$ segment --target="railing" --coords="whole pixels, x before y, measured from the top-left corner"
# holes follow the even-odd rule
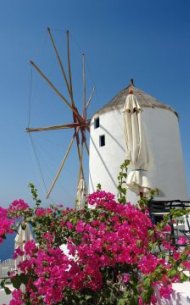
[[[190,242],[190,201],[186,201],[177,199],[175,200],[161,200],[163,201],[151,200],[149,203],[149,208],[150,216],[152,220],[155,224],[162,220],[164,216],[168,214],[169,216],[169,223],[171,226],[171,237],[174,245],[178,246],[177,241],[179,237],[180,236],[184,236],[189,240],[188,244]],[[188,208],[189,212],[189,213],[186,213],[185,212],[183,216],[176,217],[178,218],[173,217],[173,213],[170,212],[173,210],[186,210],[186,212]]]
[[[6,259],[8,260],[1,261],[0,264],[0,279],[2,279],[6,277],[8,273],[9,272],[15,269],[15,260],[13,259]]]

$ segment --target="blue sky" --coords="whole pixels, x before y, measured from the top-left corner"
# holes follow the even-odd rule
[[[31,202],[30,192],[27,185],[30,181],[34,182],[40,193],[40,197],[44,199],[44,189],[29,138],[25,131],[28,123],[29,101],[31,101],[31,125],[38,126],[71,121],[71,116],[68,110],[32,70],[28,60],[32,59],[44,69],[58,85],[61,85],[58,67],[55,60],[46,30],[48,26],[53,30],[58,45],[64,55],[65,32],[68,28],[71,33],[72,63],[75,95],[77,103],[81,103],[82,84],[81,79],[81,53],[85,51],[87,64],[88,95],[92,86],[96,86],[96,92],[90,108],[89,116],[106,103],[120,90],[128,85],[130,78],[134,78],[136,86],[174,108],[178,112],[180,119],[180,129],[188,187],[190,191],[190,167],[189,154],[190,148],[189,125],[190,103],[190,17],[190,0],[162,0],[158,1],[144,0],[95,0],[35,0],[31,1],[19,0],[0,0],[0,38],[1,42],[0,53],[0,139],[1,143],[0,154],[0,183],[1,187],[0,204],[6,206],[16,198],[22,198]],[[35,137],[34,141],[38,151],[42,151],[40,158],[47,157],[46,161],[50,169],[51,174],[43,174],[53,176],[62,158],[70,136],[69,132],[65,134],[51,134],[49,138]],[[77,165],[74,150],[57,187],[57,194],[53,199],[57,202],[68,204],[73,202],[77,171]]]

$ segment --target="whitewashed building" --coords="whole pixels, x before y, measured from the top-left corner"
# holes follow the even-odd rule
[[[111,101],[98,111],[94,115],[91,120],[90,139],[89,181],[89,193],[95,191],[99,182],[104,190],[117,194],[117,177],[120,170],[120,166],[126,158],[126,148],[124,128],[123,110],[126,98],[128,96],[131,86],[135,95],[142,110],[142,119],[148,143],[152,156],[152,165],[147,174],[152,187],[159,189],[159,195],[154,199],[163,200],[170,200],[174,199],[187,200],[188,198],[184,168],[182,150],[179,129],[179,121],[178,114],[169,106],[159,102],[157,99],[137,88],[132,84],[118,93]],[[136,202],[138,197],[135,193],[129,190],[127,198],[132,202]]]
[[[3,261],[0,261],[0,279],[3,279],[7,277],[9,272],[13,271],[14,269],[15,271],[15,260],[13,259],[7,259]]]

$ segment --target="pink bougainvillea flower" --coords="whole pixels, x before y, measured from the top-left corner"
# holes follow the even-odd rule
[[[190,270],[190,261],[185,261],[181,264],[188,270]]]
[[[171,294],[173,291],[172,286],[170,285],[166,285],[168,286],[161,286],[159,290],[160,294],[160,296],[166,299],[170,299],[171,298]]]
[[[16,289],[12,292],[12,297],[14,298],[10,301],[9,305],[24,305],[23,299],[22,298],[23,294],[21,290],[20,289]]]
[[[187,239],[185,236],[180,236],[177,242],[179,245],[183,245],[187,243],[188,240]]]
[[[15,259],[19,256],[23,256],[24,255],[24,251],[19,248],[15,249],[13,256],[14,260]]]
[[[79,220],[76,225],[76,232],[81,233],[84,231],[85,227],[86,224],[81,220]]]
[[[128,273],[124,273],[122,277],[122,279],[123,283],[127,284],[128,283],[130,279],[130,275]]]
[[[52,213],[52,209],[50,208],[37,208],[35,211],[35,215],[38,217],[42,217],[45,216],[53,214]]]
[[[26,254],[31,256],[37,251],[37,247],[35,242],[34,240],[30,240],[26,242],[24,246],[25,252]]]
[[[152,254],[150,254],[143,256],[140,260],[138,266],[141,271],[145,274],[148,274],[154,271],[157,266],[159,262],[159,260],[156,256]]]
[[[16,211],[21,210],[23,211],[29,208],[29,206],[24,200],[20,199],[18,200],[16,200],[12,202],[9,206],[8,210],[11,211]]]
[[[2,242],[6,235],[6,234],[11,233],[13,233],[12,226],[14,223],[14,221],[12,219],[8,218],[8,214],[7,209],[5,209],[1,207],[0,208],[0,243]]]
[[[171,225],[167,224],[163,229],[163,231],[167,232],[171,232]]]

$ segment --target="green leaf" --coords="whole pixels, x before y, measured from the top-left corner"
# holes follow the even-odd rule
[[[21,278],[20,280],[20,276],[16,276],[11,279],[11,280],[14,288],[19,289],[22,283]]]
[[[7,295],[9,295],[13,292],[7,287],[4,287],[4,290]]]
[[[119,298],[118,303],[118,305],[123,305],[127,304],[128,299],[129,295],[129,291],[127,290],[126,290],[121,298]]]
[[[86,301],[92,298],[93,297],[89,295],[85,295],[85,299]]]
[[[5,279],[0,282],[0,285],[3,289],[5,286],[5,284],[6,280]]]
[[[14,288],[19,289],[21,285],[22,284],[26,284],[28,280],[28,279],[27,275],[21,274],[19,275],[17,275],[11,279],[12,283]]]
[[[178,272],[176,269],[172,269],[168,271],[168,276],[170,277],[174,277]]]
[[[151,287],[149,287],[145,289],[142,293],[143,302],[144,300],[146,303],[150,301],[151,296],[153,292],[153,288]]]
[[[149,277],[148,277],[144,279],[144,288],[149,288],[151,284],[151,281]]]
[[[188,281],[189,279],[189,278],[186,274],[182,273],[180,273],[180,279],[183,283],[183,281]]]

